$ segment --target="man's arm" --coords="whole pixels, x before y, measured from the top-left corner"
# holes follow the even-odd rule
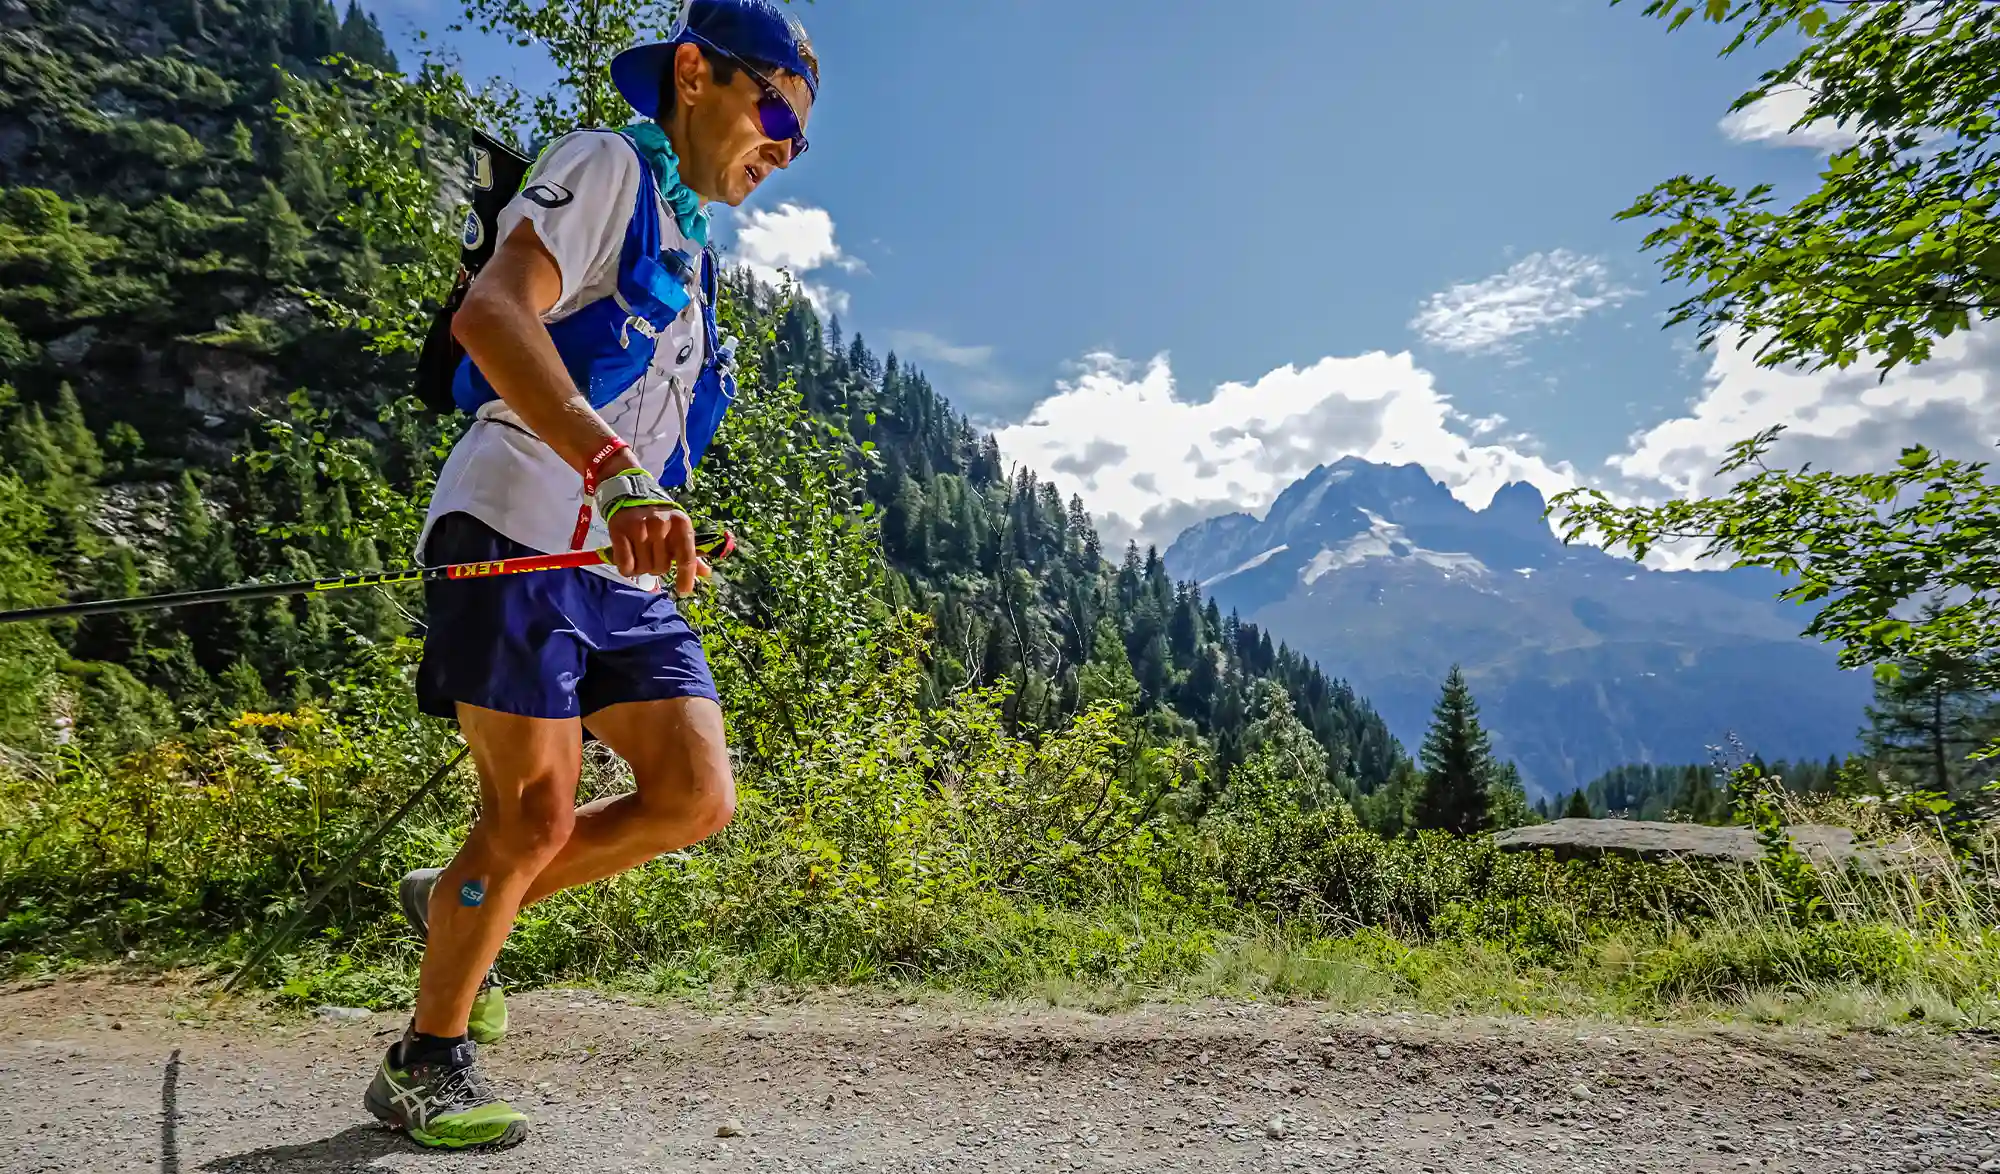
[[[521,420],[582,476],[591,457],[605,445],[619,439],[573,384],[542,318],[561,294],[562,278],[556,262],[540,240],[531,222],[523,220],[498,248],[471,286],[453,320],[453,332],[489,383]]]
[[[593,459],[609,445],[624,444],[574,384],[541,318],[563,293],[561,270],[530,222],[523,219],[500,245],[476,278],[453,317],[452,332],[502,400],[582,477]],[[692,524],[684,513],[659,507],[633,506],[608,519],[614,561],[623,575],[674,575],[681,595],[691,593],[699,570]],[[603,475],[612,475],[637,462],[613,458],[599,468]]]

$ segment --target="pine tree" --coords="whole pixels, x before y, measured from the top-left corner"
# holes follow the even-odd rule
[[[267,280],[280,284],[292,281],[302,273],[306,265],[305,248],[311,233],[278,186],[266,179],[259,195],[246,211],[248,227],[255,237],[250,253],[258,265],[259,271]]]
[[[1925,662],[1902,662],[1897,680],[1876,683],[1874,704],[1869,707],[1864,742],[1872,757],[1915,778],[1923,788],[1957,798],[1989,777],[1988,763],[1971,763],[1968,756],[1986,742],[2000,714],[2000,700],[1971,684],[1978,679],[1978,666],[1969,660],[1940,658]],[[1927,619],[1934,619],[1940,604],[1927,607]]]
[[[1518,768],[1514,762],[1496,762],[1489,790],[1490,800],[1490,828],[1497,830],[1523,826],[1535,821]]]
[[[1590,819],[1595,817],[1590,803],[1583,790],[1579,788],[1571,793],[1563,812],[1563,818],[1576,819]]]
[[[1104,701],[1116,702],[1129,714],[1136,715],[1140,700],[1140,688],[1121,635],[1107,616],[1097,622],[1089,658],[1078,675],[1079,702],[1085,706]]]
[[[397,70],[397,60],[391,51],[376,19],[360,7],[359,0],[350,0],[345,19],[341,25],[337,46],[339,52],[357,61],[392,72]]]
[[[1066,531],[1071,543],[1080,549],[1086,569],[1094,573],[1099,556],[1097,535],[1080,495],[1073,494],[1068,505],[1068,516]]]
[[[1414,806],[1424,787],[1424,778],[1408,758],[1399,758],[1383,785],[1362,800],[1362,817],[1379,834],[1392,837],[1399,836],[1416,826]]]
[[[1297,716],[1294,699],[1278,681],[1259,681],[1251,706],[1251,723],[1246,732],[1246,761],[1241,771],[1232,771],[1225,797],[1230,803],[1267,810],[1293,806],[1311,809],[1324,806],[1338,798],[1331,784],[1328,753]],[[1239,782],[1238,773],[1251,775],[1252,782]]]
[[[1423,786],[1415,807],[1415,826],[1469,835],[1491,826],[1491,788],[1495,770],[1487,735],[1479,723],[1476,703],[1458,665],[1453,666],[1446,680],[1421,752],[1425,772]]]
[[[72,386],[64,381],[58,389],[57,405],[50,427],[52,439],[64,457],[66,475],[72,478],[93,480],[101,476],[104,470],[102,453],[97,441],[84,419],[81,406]]]

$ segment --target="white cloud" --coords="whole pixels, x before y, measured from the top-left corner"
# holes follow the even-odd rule
[[[1449,351],[1470,353],[1510,349],[1513,340],[1540,331],[1557,328],[1633,296],[1637,291],[1615,284],[1603,260],[1559,249],[1527,256],[1502,273],[1478,281],[1458,284],[1430,297],[1409,324],[1427,344]]]
[[[1549,495],[1583,484],[1600,489],[1619,504],[1644,504],[1727,491],[1714,472],[1732,445],[1776,423],[1788,425],[1771,458],[1780,467],[1854,472],[1889,468],[1906,445],[1923,444],[1950,457],[2000,463],[2000,327],[1981,325],[1941,343],[1929,363],[1881,378],[1865,361],[1845,371],[1764,370],[1726,334],[1709,356],[1702,391],[1683,412],[1637,431],[1594,471],[1546,455],[1530,435],[1502,432],[1507,420],[1461,413],[1408,353],[1323,358],[1306,367],[1284,366],[1250,383],[1226,383],[1204,403],[1180,395],[1164,354],[1143,365],[1106,354],[1090,354],[1024,421],[996,431],[1003,453],[1055,482],[1064,495],[1080,493],[1113,549],[1130,538],[1165,548],[1187,525],[1231,511],[1261,513],[1284,488],[1316,466],[1350,454],[1379,463],[1418,463],[1472,508],[1482,508],[1506,481],[1527,480]],[[1685,544],[1653,552],[1651,566],[1721,569],[1721,561],[1695,562],[1700,546]]]
[[[1905,447],[1921,444],[1945,456],[1974,461],[1994,462],[2000,434],[2000,330],[1983,324],[1939,343],[1929,361],[1916,368],[1897,368],[1884,380],[1867,354],[1847,371],[1757,368],[1754,347],[1737,348],[1740,335],[1730,330],[1717,337],[1701,393],[1685,411],[1632,434],[1624,450],[1606,459],[1601,473],[1585,479],[1618,504],[1656,505],[1669,499],[1724,495],[1732,483],[1756,474],[1755,467],[1724,477],[1716,475],[1732,446],[1780,423],[1786,428],[1764,458],[1770,467],[1851,473],[1890,470]],[[1646,563],[1663,568],[1725,569],[1726,558],[1697,561],[1704,543],[1683,541],[1656,549]]]
[[[787,283],[786,275],[797,281],[803,294],[821,314],[838,314],[848,311],[849,294],[806,279],[808,274],[828,266],[850,272],[866,269],[859,260],[845,255],[836,241],[833,219],[827,210],[786,201],[774,210],[735,211],[735,239],[731,252],[735,262],[752,271],[759,279],[781,288]]]
[[[1080,492],[1110,545],[1131,539],[1166,547],[1186,525],[1236,509],[1259,513],[1287,486],[1316,466],[1350,454],[1383,463],[1419,463],[1471,505],[1481,507],[1506,482],[1525,479],[1549,494],[1576,484],[1576,472],[1566,463],[1547,463],[1523,437],[1473,439],[1500,426],[1497,419],[1474,420],[1455,409],[1408,354],[1373,353],[1349,358],[1324,358],[1306,368],[1282,367],[1249,384],[1225,383],[1204,403],[1179,397],[1166,355],[1141,366],[1109,354],[1093,354],[1022,422],[996,431],[1002,452],[1055,481],[1064,495]]]
[[[988,367],[994,356],[994,348],[989,345],[961,345],[952,343],[934,334],[918,330],[892,330],[889,335],[890,346],[900,354],[912,359],[935,361],[956,367],[978,369]]]
[[[1004,427],[1005,421],[998,416],[1012,411],[1027,398],[1027,390],[996,361],[996,350],[992,345],[960,344],[923,330],[897,329],[888,332],[889,347],[906,363],[928,370],[942,364],[953,369],[940,388],[947,394],[954,408],[965,415],[977,427],[990,430]]]
[[[1827,153],[1859,142],[1860,136],[1838,125],[1831,118],[1820,118],[1802,127],[1793,128],[1804,117],[1810,101],[1810,93],[1799,86],[1776,90],[1742,109],[1727,114],[1719,123],[1720,129],[1731,141],[1814,148]]]
[[[1714,474],[1732,445],[1778,423],[1787,427],[1767,459],[1775,466],[1797,468],[1806,463],[1834,472],[1889,469],[1905,447],[1920,443],[1949,456],[1991,462],[2000,432],[2000,330],[1982,324],[1938,344],[1930,360],[1917,367],[1899,367],[1883,378],[1867,357],[1845,371],[1759,368],[1754,363],[1755,347],[1738,348],[1734,331],[1718,337],[1700,396],[1685,414],[1659,422],[1631,436],[1627,449],[1605,462],[1613,485],[1641,501],[1715,494],[1728,486]]]

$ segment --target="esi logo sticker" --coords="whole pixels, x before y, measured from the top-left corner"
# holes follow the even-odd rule
[[[459,894],[462,907],[478,907],[482,904],[485,893],[485,888],[482,880],[478,879],[466,881],[462,886]]]
[[[468,251],[477,251],[484,245],[486,237],[486,229],[476,210],[467,212],[462,235],[462,247]]]

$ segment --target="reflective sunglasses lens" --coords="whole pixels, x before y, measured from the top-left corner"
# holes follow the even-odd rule
[[[780,96],[768,93],[759,103],[760,124],[766,136],[775,141],[791,140],[794,158],[805,153],[807,143],[795,113],[789,104]]]

